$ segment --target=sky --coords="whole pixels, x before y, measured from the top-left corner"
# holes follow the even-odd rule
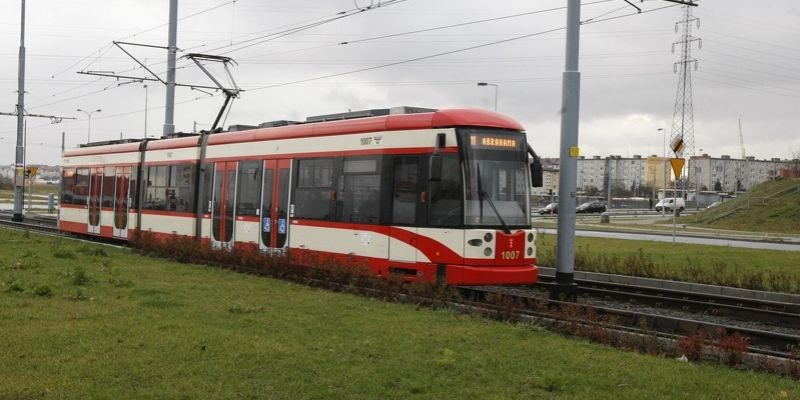
[[[526,128],[529,142],[542,157],[559,157],[561,92],[565,47],[566,0],[508,0],[491,2],[475,0],[233,0],[178,0],[178,55],[201,53],[229,56],[237,63],[229,69],[242,92],[225,118],[224,126],[280,120],[304,120],[306,116],[404,105],[433,108],[473,107],[494,109],[515,119]],[[111,42],[120,41],[159,46],[167,45],[168,0],[26,0],[26,113],[76,118],[53,124],[46,118],[27,117],[27,163],[59,165],[62,131],[68,148],[91,141],[162,136],[166,88],[161,83],[97,77],[78,72],[103,71],[139,77],[151,76]],[[691,71],[695,153],[741,158],[739,122],[746,156],[789,159],[800,155],[800,3],[794,0],[761,2],[702,0],[691,11],[700,21],[692,24],[692,57],[698,61]],[[579,141],[581,156],[662,155],[671,131],[679,77],[673,64],[681,58],[675,23],[683,19],[682,7],[662,0],[635,2],[642,14],[623,0],[584,0],[581,12],[580,62],[581,82]],[[4,11],[0,17],[0,112],[13,113],[17,102],[18,55],[20,39],[20,0],[4,0]],[[219,92],[176,88],[175,131],[210,128],[224,100]],[[0,165],[13,164],[15,156],[16,117],[0,115]],[[166,50],[125,44],[124,48],[162,78],[166,76]],[[213,83],[189,60],[178,59],[177,83],[210,87]],[[208,65],[217,78],[229,85],[219,65]],[[479,81],[497,86],[478,86]]]

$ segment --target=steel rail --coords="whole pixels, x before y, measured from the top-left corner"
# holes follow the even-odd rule
[[[586,320],[582,322],[599,324],[604,327],[627,330],[644,334],[655,334],[659,336],[673,339],[690,336],[700,331],[706,332],[709,336],[730,336],[737,332],[747,341],[749,353],[761,354],[786,359],[792,358],[791,349],[800,343],[800,335],[794,335],[749,328],[733,325],[665,315],[576,302],[565,302],[547,299],[547,288],[518,288],[469,286],[459,288],[470,296],[478,298],[491,293],[507,296],[511,299],[524,301],[534,298],[547,303],[548,308],[573,309],[570,315],[575,316],[575,308],[579,309],[579,315],[592,315],[605,317],[605,324]],[[540,315],[541,313],[534,310],[516,310],[524,315]],[[545,313],[550,319],[558,313]],[[536,286],[547,286],[544,284]]]
[[[599,298],[608,298],[620,301],[627,301],[651,305],[655,307],[677,309],[690,312],[759,322],[768,325],[792,329],[800,329],[800,304],[748,298],[683,290],[580,279],[576,279],[582,293]],[[540,276],[539,282],[546,283],[553,281],[551,277]]]

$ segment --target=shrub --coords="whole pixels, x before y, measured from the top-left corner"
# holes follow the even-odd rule
[[[709,336],[703,331],[699,330],[692,334],[681,339],[678,344],[681,351],[688,359],[694,361],[701,360],[702,358],[706,340]]]
[[[35,285],[32,290],[35,295],[42,297],[48,297],[52,296],[53,292],[52,288],[50,286],[46,285]]]
[[[77,286],[85,286],[90,282],[90,278],[83,267],[79,266],[74,271],[72,275],[72,283]]]
[[[66,249],[55,249],[52,254],[54,258],[61,259],[75,259],[76,257],[75,253],[70,250]]]
[[[747,351],[748,347],[748,340],[737,332],[732,333],[734,334],[722,336],[717,343],[717,348],[720,353],[721,361],[730,365],[738,365],[742,360],[744,355]]]

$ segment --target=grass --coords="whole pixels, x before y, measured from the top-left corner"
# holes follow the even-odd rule
[[[740,248],[663,242],[580,237],[576,238],[576,270],[619,274],[739,287],[758,290],[767,290],[800,294],[800,252]],[[557,235],[539,234],[537,240],[537,256],[540,265],[555,266]]]
[[[728,200],[714,208],[703,211],[695,215],[683,217],[678,220],[682,223],[725,229],[756,232],[791,233],[800,234],[800,177],[767,182],[757,185],[747,192],[741,194],[735,199]]]
[[[299,285],[222,270],[138,256],[127,250],[101,247],[0,229],[0,366],[0,398],[115,398],[430,399],[495,398],[624,399],[719,398],[734,399],[799,397],[799,382],[771,375],[740,371],[708,364],[690,364],[605,347],[544,332],[534,326],[493,322],[444,310],[429,310],[303,287]],[[50,289],[49,295],[38,294],[43,285]]]

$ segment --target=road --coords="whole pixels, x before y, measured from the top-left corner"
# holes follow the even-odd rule
[[[746,248],[776,250],[789,251],[800,251],[800,244],[794,243],[782,243],[735,239],[723,238],[713,238],[690,236],[679,236],[675,238],[675,243],[682,243]],[[619,239],[634,240],[645,240],[667,242],[672,242],[672,235],[665,233],[650,233],[644,232],[638,233],[616,232],[583,230],[579,229],[575,232],[577,236]],[[542,228],[541,231],[549,234],[553,234],[557,233],[557,229],[547,228]]]

